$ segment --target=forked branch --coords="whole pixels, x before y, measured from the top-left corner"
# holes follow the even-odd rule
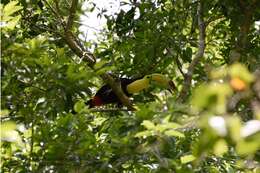
[[[202,3],[200,0],[198,3],[197,11],[198,21],[199,37],[198,50],[188,68],[188,70],[186,74],[185,75],[183,86],[183,87],[178,98],[181,102],[185,101],[185,100],[189,94],[189,93],[191,86],[192,77],[194,72],[195,67],[196,67],[202,58],[203,57],[206,45],[205,43],[206,35],[206,31],[205,33],[206,27],[206,25],[203,18],[203,10]]]

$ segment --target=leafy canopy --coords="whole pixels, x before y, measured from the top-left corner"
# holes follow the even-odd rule
[[[177,0],[140,0],[121,1],[121,6],[127,5],[129,10],[122,10],[114,15],[108,15],[101,9],[99,15],[107,18],[107,25],[101,37],[96,42],[79,39],[80,16],[85,12],[81,7],[85,3],[89,12],[98,8],[94,1],[60,0],[43,0],[31,1],[18,0],[14,1],[2,1],[1,6],[1,97],[1,172],[161,172],[191,173],[196,172],[259,172],[260,152],[260,77],[260,52],[259,25],[260,13],[258,1],[227,1],[213,0],[209,1]],[[109,105],[99,108],[89,109],[84,102],[92,97],[96,90],[106,83],[116,87],[117,82],[110,79],[121,77],[141,77],[153,73],[162,73],[174,81],[178,89],[173,95],[154,87],[133,96],[135,112]],[[93,52],[86,51],[95,47]]]

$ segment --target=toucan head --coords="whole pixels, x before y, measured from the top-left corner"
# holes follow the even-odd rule
[[[128,85],[127,86],[127,92],[132,94],[133,93],[137,93],[149,87],[149,85],[156,85],[160,87],[168,89],[172,94],[173,90],[176,90],[175,84],[170,80],[168,78],[161,74],[150,74],[152,75],[147,75],[141,79],[139,79],[133,82]]]

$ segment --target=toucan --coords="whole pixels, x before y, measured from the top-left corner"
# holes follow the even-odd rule
[[[137,78],[133,79],[127,78],[120,78],[121,87],[123,91],[128,97],[135,93],[138,93],[143,90],[147,88],[151,85],[155,85],[167,89],[172,93],[172,91],[176,89],[175,85],[172,80],[169,80],[168,78],[161,74],[150,74],[152,75],[147,75],[142,78]],[[102,86],[96,93],[94,97],[87,101],[86,104],[87,105],[91,108],[98,106],[100,106],[113,103],[117,103],[118,105],[122,105],[121,101],[120,100],[113,91],[111,87],[110,86],[106,84],[106,85]]]

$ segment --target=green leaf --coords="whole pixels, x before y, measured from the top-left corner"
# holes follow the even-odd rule
[[[16,124],[12,121],[9,121],[1,123],[1,132],[5,133],[3,132],[7,131],[11,131],[16,129]]]
[[[147,131],[144,131],[136,133],[135,137],[140,138],[141,137],[145,138],[151,136],[153,136],[155,134],[151,131],[145,130]]]
[[[228,122],[227,124],[229,128],[230,133],[232,140],[236,141],[237,143],[241,138],[241,132],[240,134],[241,128],[241,121],[239,117],[237,116],[232,116],[234,117],[230,117],[228,118]]]
[[[21,18],[21,16],[19,15],[15,17],[14,17],[10,20],[8,22],[6,28],[11,29],[9,30],[13,30]]]
[[[24,131],[23,135],[25,136],[23,137],[30,138],[32,135],[32,129],[30,129],[32,128],[28,129],[25,131]]]
[[[5,16],[9,16],[18,11],[22,9],[22,7],[16,4],[20,3],[17,1],[12,1],[10,2],[6,5],[5,6],[3,11],[4,15]]]
[[[166,130],[167,129],[175,129],[180,127],[182,126],[176,123],[170,122],[168,123],[160,124],[156,125],[156,131],[158,131],[162,132]]]
[[[98,62],[94,65],[94,69],[99,70],[100,69],[108,63],[108,61],[103,60]]]
[[[190,63],[192,59],[192,49],[189,47],[188,47],[184,50],[183,55],[184,53],[183,58],[185,61]]]
[[[185,155],[187,156],[183,156],[179,159],[181,159],[181,163],[184,164],[194,161],[196,158],[195,156],[191,155]]]
[[[103,67],[95,72],[97,73],[95,74],[100,75],[110,71],[114,71],[116,68],[117,67],[110,65],[112,66],[107,66]]]
[[[152,122],[148,120],[144,120],[142,123],[142,125],[146,128],[151,130],[155,129],[155,124]]]
[[[232,94],[232,90],[228,84],[211,82],[212,83],[202,85],[195,90],[192,100],[192,104],[200,110],[207,109],[220,114],[225,112],[226,110],[226,105],[228,97],[229,96]]]
[[[217,141],[214,146],[213,151],[214,149],[214,154],[218,155],[216,156],[221,156],[226,153],[227,153],[228,149],[228,146],[225,140],[223,139],[221,139]]]
[[[230,67],[228,72],[231,77],[233,78],[237,77],[248,83],[250,83],[254,81],[254,77],[248,70],[245,65],[238,63],[236,63],[231,66]]]
[[[258,150],[260,149],[260,142],[258,141],[246,141],[242,140],[240,141],[239,141],[236,147],[236,151],[237,151],[239,155],[244,156],[253,154]]]
[[[9,110],[7,109],[2,109],[4,110],[0,110],[0,117],[7,117],[9,114]]]
[[[164,132],[165,135],[170,136],[183,138],[186,136],[184,134],[178,131],[174,130],[168,130]]]
[[[108,119],[106,118],[100,117],[96,117],[93,122],[90,123],[93,124],[95,126],[100,126]]]
[[[85,105],[84,101],[80,101],[82,100],[79,101],[74,104],[74,110],[78,113],[84,110],[86,106]]]
[[[2,141],[15,142],[18,144],[22,144],[22,142],[19,134],[16,130],[16,123],[12,121],[6,121],[8,122],[1,123],[1,128],[0,130],[1,134],[0,132],[1,139]]]

